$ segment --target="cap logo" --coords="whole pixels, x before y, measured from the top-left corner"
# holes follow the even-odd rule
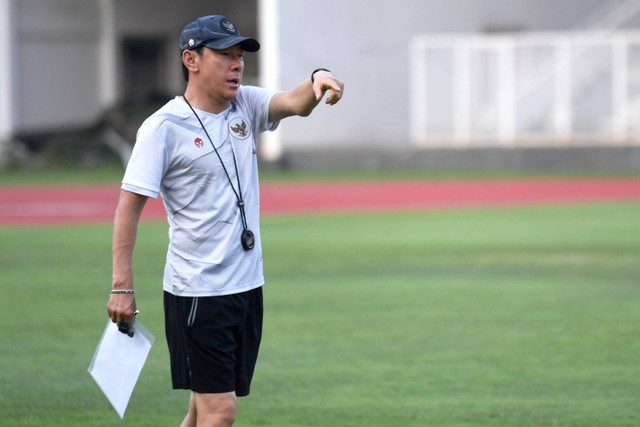
[[[223,19],[220,23],[221,28],[226,32],[232,34],[236,34],[237,31],[235,26],[228,20],[227,19]]]
[[[188,43],[190,47],[192,47],[196,44],[195,43],[194,39],[189,39],[189,42]]]

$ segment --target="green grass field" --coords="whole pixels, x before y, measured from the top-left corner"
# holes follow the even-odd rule
[[[600,427],[640,426],[640,202],[403,213],[267,217],[262,220],[266,274],[264,339],[251,396],[242,400],[237,426],[354,426],[503,426],[507,427],[550,426]],[[0,228],[0,344],[0,426],[111,426],[123,424],[88,374],[87,368],[107,320],[106,305],[110,283],[110,225],[39,228]],[[127,410],[124,426],[177,426],[185,413],[188,393],[171,391],[163,328],[161,278],[167,239],[164,223],[141,224],[135,260],[140,319],[157,338]]]

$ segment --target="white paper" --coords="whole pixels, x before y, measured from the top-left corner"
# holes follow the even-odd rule
[[[136,321],[133,326],[135,332],[133,338],[119,331],[117,325],[109,320],[98,345],[88,371],[106,396],[119,416],[123,418],[132,393],[155,338],[140,322]]]

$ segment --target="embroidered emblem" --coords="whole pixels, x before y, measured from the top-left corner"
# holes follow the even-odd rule
[[[196,147],[198,148],[202,148],[204,145],[204,143],[202,139],[198,137],[194,141]]]
[[[226,19],[223,19],[220,23],[221,28],[228,33],[232,34],[236,34],[237,32],[236,28],[233,23]]]
[[[230,121],[229,125],[229,129],[232,133],[235,138],[242,139],[246,139],[250,134],[251,130],[250,126],[246,120],[242,117],[238,117]]]

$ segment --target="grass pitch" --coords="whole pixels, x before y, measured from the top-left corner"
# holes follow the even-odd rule
[[[640,203],[620,203],[402,213],[266,217],[262,221],[266,275],[264,339],[251,396],[240,400],[239,426],[368,426],[557,426],[640,426]],[[0,332],[0,426],[110,426],[123,424],[86,371],[106,320],[106,305],[110,283],[110,224],[94,226],[39,228],[0,228],[0,310],[3,326]],[[163,330],[161,278],[167,240],[165,223],[142,223],[134,260],[140,319],[157,337],[125,416],[124,425],[177,426],[186,411],[187,393],[170,391],[168,359]]]

